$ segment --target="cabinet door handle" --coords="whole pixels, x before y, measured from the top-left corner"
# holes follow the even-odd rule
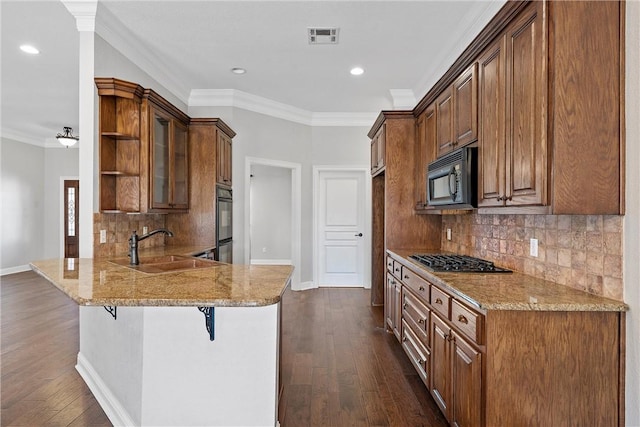
[[[424,324],[425,323],[425,319],[421,318],[417,321],[421,324]]]
[[[404,275],[404,279],[409,279],[409,276],[408,275]]]
[[[435,301],[436,304],[438,304],[442,305],[443,303],[443,301],[439,298],[438,297]]]
[[[418,358],[417,363],[421,365],[422,364],[425,362],[421,359],[419,359]]]
[[[403,309],[407,309],[408,306],[407,303],[404,303],[403,305]]]
[[[459,315],[458,317],[458,321],[461,323],[466,324],[468,324],[468,319],[463,315]]]
[[[454,338],[453,334],[449,334],[447,338],[447,342],[448,341],[450,342],[454,340]]]
[[[419,291],[425,291],[425,290],[424,286],[420,285],[422,286],[419,286]]]
[[[495,200],[500,201],[504,200],[505,199],[501,196],[500,196]]]

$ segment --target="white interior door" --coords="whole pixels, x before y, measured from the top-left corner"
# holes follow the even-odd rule
[[[318,286],[364,286],[365,246],[364,242],[365,224],[365,173],[361,171],[320,171],[318,177],[318,202],[317,206]]]

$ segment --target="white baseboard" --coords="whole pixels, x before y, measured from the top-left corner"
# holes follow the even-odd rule
[[[292,265],[292,261],[289,259],[251,259],[250,265]]]
[[[31,270],[30,266],[27,264],[28,265],[23,265],[19,266],[0,269],[0,276],[23,272]]]
[[[306,282],[302,282],[301,281],[300,286],[295,289],[292,288],[292,290],[297,291],[302,291],[306,290],[315,289],[319,287],[312,281],[308,281]]]
[[[87,359],[80,353],[78,353],[76,369],[79,373],[102,408],[107,416],[114,426],[134,426],[135,424],[127,411],[109,389]]]

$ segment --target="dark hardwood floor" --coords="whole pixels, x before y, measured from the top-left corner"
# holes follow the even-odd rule
[[[394,336],[383,329],[383,307],[370,307],[370,290],[351,288],[321,288],[302,292],[286,291],[283,303],[283,368],[282,377],[284,385],[280,418],[283,427],[314,426],[446,426],[446,421],[425,387]]]
[[[1,426],[111,426],[110,422],[82,379],[75,369],[76,359],[79,347],[78,318],[78,305],[32,271],[0,277],[1,299],[1,385]]]
[[[358,289],[322,288],[303,292],[286,291],[283,306],[282,378],[285,386],[282,398],[281,426],[445,426],[446,422],[394,337],[383,330],[382,307],[371,307],[369,290]],[[1,426],[110,426],[108,419],[74,368],[78,351],[78,306],[33,271],[5,276],[0,279],[1,297]]]

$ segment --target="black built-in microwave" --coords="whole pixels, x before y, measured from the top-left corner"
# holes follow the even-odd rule
[[[477,194],[477,147],[463,147],[445,155],[430,163],[427,169],[427,202],[429,206],[438,207],[450,207],[454,209],[469,209],[476,206]]]

